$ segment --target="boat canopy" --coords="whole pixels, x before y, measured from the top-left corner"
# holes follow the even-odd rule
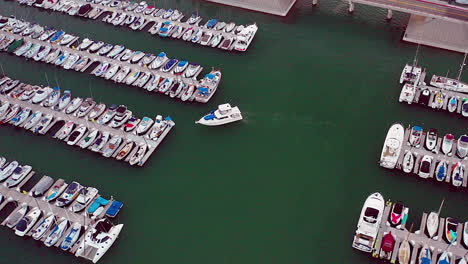
[[[217,117],[213,114],[211,114],[204,116],[204,118],[202,119],[207,120],[213,120]]]
[[[111,205],[107,211],[106,210],[106,215],[109,217],[114,217],[118,214],[120,210],[123,206],[123,203],[115,200]]]
[[[183,60],[179,62],[178,65],[179,66],[185,66],[188,62],[184,60]]]
[[[165,57],[166,55],[166,53],[162,52],[161,51],[158,55],[158,57]]]
[[[422,131],[422,127],[418,126],[414,126],[413,129],[413,130],[418,131]]]
[[[214,79],[215,76],[212,74],[206,74],[205,77],[209,79]]]
[[[172,24],[171,23],[170,21],[166,21],[162,23],[166,25]]]
[[[168,31],[168,28],[161,28],[161,30],[160,28],[161,32],[165,32]]]
[[[92,214],[93,213],[102,205],[104,206],[108,204],[109,201],[101,197],[98,197],[88,209],[88,213]]]
[[[215,19],[210,19],[207,23],[207,27],[210,28],[212,28],[218,21]]]
[[[209,91],[207,87],[199,87],[198,90],[200,94],[204,94],[205,95],[209,93]]]
[[[468,136],[466,135],[462,135],[460,138],[461,141],[464,142],[468,142]]]

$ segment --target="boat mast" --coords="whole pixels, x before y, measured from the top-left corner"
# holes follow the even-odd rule
[[[437,215],[440,215],[441,209],[442,211],[442,205],[443,207],[444,201],[446,199],[443,199],[439,208]]]
[[[464,58],[462,64],[461,63],[459,73],[457,79],[459,82],[463,71],[464,66],[466,65],[465,63],[467,56],[468,52],[466,52],[464,56]]]
[[[419,42],[417,48],[413,62],[413,66],[414,68],[417,64],[417,60],[420,44]]]

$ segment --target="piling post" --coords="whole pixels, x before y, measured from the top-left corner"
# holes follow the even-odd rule
[[[348,11],[349,13],[353,13],[354,11],[354,3],[350,0],[349,3],[349,7]]]
[[[387,20],[391,20],[393,15],[393,14],[392,10],[388,9],[387,16]]]
[[[316,6],[318,4],[318,0],[313,0],[312,3],[313,6]]]

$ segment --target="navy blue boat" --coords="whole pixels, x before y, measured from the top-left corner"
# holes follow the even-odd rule
[[[111,217],[115,217],[119,212],[123,206],[123,203],[118,201],[114,200],[111,205],[106,212],[106,216]]]
[[[218,21],[215,19],[211,19],[208,21],[207,22],[205,26],[207,29],[211,29],[216,25]]]
[[[171,59],[163,66],[162,71],[165,72],[169,72],[178,62],[178,60],[176,59]]]

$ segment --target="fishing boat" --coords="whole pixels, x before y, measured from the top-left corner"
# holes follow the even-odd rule
[[[431,260],[432,258],[430,248],[426,245],[424,245],[420,252],[419,257],[419,264],[431,264]]]
[[[109,220],[105,219],[98,220],[91,228],[89,232],[87,232],[84,238],[80,244],[75,254],[76,257],[82,256],[92,260],[94,264],[99,261],[102,256],[103,256],[116,240],[123,227],[123,224],[113,225]]]
[[[173,73],[176,75],[180,75],[187,69],[188,65],[189,65],[187,61],[183,60],[179,61],[177,65],[175,67]]]
[[[71,249],[74,244],[75,244],[79,237],[80,236],[82,227],[80,223],[77,222],[73,224],[70,230],[65,236],[60,246],[61,249],[66,251]]]
[[[92,109],[90,109],[88,116],[88,120],[94,120],[103,114],[106,108],[106,105],[103,103],[99,103],[101,104],[95,104]]]
[[[67,140],[66,140],[68,145],[74,145],[83,137],[87,130],[87,127],[82,125],[80,125],[70,134]]]
[[[442,152],[447,155],[449,156],[453,155],[451,153],[452,151],[454,139],[454,136],[451,134],[446,134],[443,139],[442,144]]]
[[[117,153],[116,158],[117,160],[121,160],[125,158],[130,152],[133,148],[135,144],[136,143],[132,141],[128,141],[121,150]]]
[[[92,151],[95,152],[99,152],[104,146],[107,142],[109,140],[110,136],[109,132],[105,131],[101,133],[101,134],[92,145],[91,148]]]
[[[69,205],[73,200],[77,198],[82,187],[79,183],[78,183],[74,181],[72,183],[68,185],[68,186],[60,197],[58,197],[55,203],[55,206],[62,207]]]
[[[448,166],[446,161],[440,161],[436,168],[435,172],[436,180],[441,182],[445,180],[447,174],[447,170]]]
[[[430,169],[432,164],[433,158],[433,157],[428,155],[424,155],[421,161],[418,175],[422,178],[426,179],[429,178],[430,174]]]
[[[96,188],[92,187],[88,187],[80,189],[79,196],[78,196],[75,201],[71,206],[70,209],[71,211],[76,213],[81,211],[88,206],[94,197],[98,194],[98,190]]]
[[[123,130],[126,132],[130,132],[134,130],[137,126],[141,120],[140,119],[133,116],[131,117],[130,117],[125,125],[123,126]]]
[[[52,107],[56,105],[59,101],[60,97],[60,88],[58,87],[54,87],[52,90],[52,91],[47,97],[41,104],[42,106],[47,107]]]
[[[129,164],[132,165],[132,166],[140,163],[148,149],[148,145],[144,143],[142,143],[138,146],[138,150],[134,153],[132,157],[130,157]]]
[[[43,176],[39,182],[30,190],[28,194],[33,197],[39,197],[45,194],[46,191],[53,185],[54,181],[51,177],[47,176]]]
[[[41,210],[37,207],[30,209],[32,210],[16,224],[15,229],[15,234],[22,237],[23,236],[33,227],[38,220],[38,219],[42,214]]]
[[[447,217],[445,221],[445,237],[450,244],[451,244],[457,241],[457,236],[458,238],[457,231],[459,221],[451,217]]]
[[[25,202],[24,204],[21,205],[21,208],[20,208],[13,213],[12,214],[11,216],[7,217],[6,222],[6,226],[10,228],[14,228],[19,221],[24,217],[28,209],[28,208]]]
[[[237,106],[235,107],[231,107],[230,104],[223,104],[218,106],[218,109],[212,111],[206,115],[196,122],[195,123],[204,125],[209,126],[217,126],[242,120],[242,116],[240,111]]]
[[[458,187],[459,187],[463,184],[464,172],[464,165],[463,165],[459,162],[458,162],[453,166],[452,173],[452,182],[453,186]]]
[[[462,116],[467,117],[468,117],[468,99],[466,98],[465,97],[462,101],[462,105],[461,110]]]
[[[83,99],[78,97],[74,97],[76,98],[73,98],[67,107],[65,111],[66,114],[71,114],[77,110],[83,102]]]
[[[398,227],[406,221],[405,217],[407,217],[408,209],[402,203],[396,202],[394,203],[393,203],[390,215],[390,222],[391,226],[396,227]]]
[[[163,65],[167,60],[168,62],[168,58],[166,54],[167,53],[162,52],[160,53],[159,53],[155,60],[150,64],[149,68],[152,69],[157,69]]]
[[[457,142],[457,154],[460,158],[464,158],[467,157],[468,153],[468,137],[467,135],[464,135],[460,136]]]
[[[0,169],[0,181],[3,181],[12,175],[12,174],[16,169],[19,165],[20,164],[16,161],[12,161],[6,166]]]
[[[55,245],[65,232],[68,227],[68,220],[65,219],[63,220],[53,228],[47,236],[44,242],[45,246],[50,247],[54,245]]]
[[[89,134],[83,137],[78,145],[82,148],[87,148],[93,144],[95,140],[99,137],[100,133],[99,130],[95,129],[93,129]]]
[[[383,237],[380,254],[380,258],[389,260],[393,251],[395,244],[395,237],[392,233],[391,231],[383,235]]]
[[[35,240],[39,240],[44,236],[46,232],[50,230],[50,229],[54,224],[56,220],[55,215],[51,213],[45,218],[44,218],[32,232],[32,236]]]
[[[452,263],[450,261],[450,257],[447,251],[444,251],[440,256],[438,260],[437,264],[448,264]]]
[[[244,28],[241,32],[237,34],[237,40],[234,45],[234,49],[237,51],[246,51],[253,39],[258,29],[258,28],[255,23]]]
[[[437,139],[438,139],[437,135],[437,130],[433,128],[431,128],[426,135],[426,139],[425,144],[427,149],[431,151],[435,151],[436,149],[435,150],[437,143]]]
[[[362,208],[352,246],[357,249],[366,252],[371,252],[377,236],[385,205],[383,196],[379,193],[372,193],[366,200]]]
[[[400,264],[408,264],[410,260],[411,252],[411,248],[407,239],[405,239],[400,245],[398,253],[398,259]]]
[[[435,212],[432,212],[428,215],[426,223],[426,228],[429,238],[433,238],[435,235],[438,229],[439,223],[439,214]]]
[[[449,100],[447,106],[448,111],[451,113],[455,112],[457,110],[458,102],[457,98],[454,96],[452,96]]]
[[[57,111],[61,111],[67,107],[71,101],[71,93],[69,90],[65,90],[62,95],[59,99],[57,104],[52,108]]]
[[[411,132],[409,140],[409,144],[410,146],[419,147],[420,145],[423,132],[423,129],[419,126],[413,126],[411,130]]]

